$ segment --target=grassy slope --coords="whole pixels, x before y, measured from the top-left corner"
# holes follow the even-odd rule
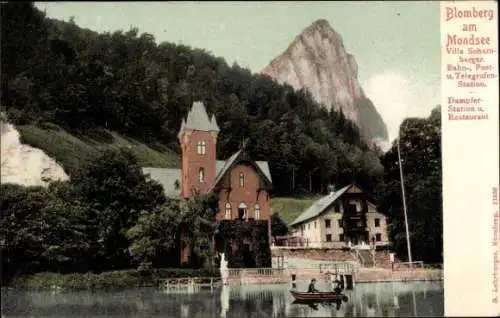
[[[154,149],[145,144],[110,131],[104,130],[96,131],[85,136],[78,136],[71,134],[57,126],[49,124],[42,128],[30,125],[16,127],[20,133],[22,142],[29,145],[43,150],[46,154],[55,159],[61,164],[66,171],[70,173],[78,168],[89,158],[105,148],[125,147],[130,149],[137,157],[143,166],[166,167],[178,167],[180,163],[178,154],[164,147],[158,147],[158,149]]]
[[[271,199],[271,213],[278,213],[283,220],[288,224],[290,223],[315,202],[319,197],[298,198],[284,197],[276,197]]]

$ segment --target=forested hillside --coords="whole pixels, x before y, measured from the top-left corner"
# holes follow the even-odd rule
[[[301,187],[314,192],[324,191],[329,183],[341,184],[354,179],[370,190],[381,178],[383,170],[377,155],[362,142],[357,127],[339,112],[329,112],[323,109],[305,91],[295,91],[289,86],[276,84],[267,76],[254,74],[236,65],[229,66],[223,58],[214,56],[204,50],[168,43],[157,44],[153,36],[135,29],[102,34],[80,28],[74,23],[51,20],[29,3],[12,3],[4,7],[2,19],[2,79],[3,105],[10,119],[17,125],[35,125],[46,128],[46,123],[52,123],[75,135],[96,134],[105,129],[147,144],[156,149],[166,147],[178,152],[177,134],[182,117],[186,114],[193,101],[203,101],[210,112],[215,114],[221,128],[218,146],[218,156],[224,158],[236,151],[243,138],[248,138],[250,151],[256,160],[269,160],[276,194],[288,194]],[[62,158],[57,158],[70,173],[79,166],[69,166]],[[44,145],[25,137],[26,143],[35,143],[44,150]],[[61,151],[50,149],[49,154],[57,156]]]

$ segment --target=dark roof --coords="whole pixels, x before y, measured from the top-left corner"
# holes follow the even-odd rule
[[[181,191],[180,185],[181,179],[181,169],[163,168],[143,167],[143,173],[150,175],[152,179],[158,182],[163,186],[166,197],[175,197],[180,195]],[[228,160],[216,160],[216,178],[215,185],[221,180],[223,176],[237,160],[240,156],[241,150],[233,154]],[[267,161],[255,161],[255,165],[260,169],[263,175],[267,178],[270,183],[272,183],[271,175]],[[177,181],[180,187],[176,189],[176,181]]]
[[[351,187],[355,187],[359,189],[368,199],[370,201],[376,205],[377,203],[375,198],[362,189],[354,183],[352,183],[344,187],[321,198],[315,202],[305,211],[297,217],[294,221],[290,223],[290,226],[295,226],[320,215],[338,199],[348,191]]]
[[[290,226],[294,226],[300,224],[321,214],[348,190],[352,185],[348,185],[339,190],[329,194],[321,198],[315,202],[306,210],[301,214],[292,222],[291,221]]]
[[[211,131],[220,132],[214,114],[210,119],[207,113],[204,104],[201,102],[194,102],[188,114],[187,118],[182,120],[181,125],[178,135],[179,138],[183,131],[187,129],[191,130],[204,131]]]

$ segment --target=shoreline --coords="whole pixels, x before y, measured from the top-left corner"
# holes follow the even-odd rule
[[[387,283],[404,283],[423,282],[433,282],[444,281],[444,279],[442,278],[437,278],[423,279],[419,278],[411,279],[406,279],[394,278],[396,279],[388,280],[366,280],[356,281],[357,284],[366,284]]]
[[[160,270],[148,276],[141,276],[136,270],[128,270],[111,272],[99,274],[70,274],[42,273],[19,277],[3,288],[8,288],[30,290],[98,290],[150,287],[160,288],[166,284],[181,286],[186,286],[190,283],[204,285],[212,287],[221,286],[220,276],[214,275],[205,275],[209,273],[202,271],[191,271],[187,273],[174,269]],[[443,281],[443,269],[429,269],[393,270],[381,268],[360,268],[355,271],[354,276],[355,284],[394,283],[430,282]],[[297,282],[309,280],[313,278],[320,279],[326,279],[325,273],[321,273],[318,269],[284,269],[281,273],[272,275],[240,275],[228,278],[227,285],[266,284],[286,284],[292,282],[291,274],[295,274]],[[211,274],[216,273],[211,270]]]
[[[356,270],[352,273],[354,277],[354,283],[382,283],[399,282],[436,281],[443,281],[443,269],[403,269],[394,270],[383,268],[361,268]],[[292,274],[295,275],[295,282],[307,281],[313,278],[320,280],[327,280],[326,273],[322,273],[317,269],[284,269],[280,275],[268,276],[264,276],[252,275],[236,277],[228,277],[228,285],[256,284],[283,284],[292,282]]]

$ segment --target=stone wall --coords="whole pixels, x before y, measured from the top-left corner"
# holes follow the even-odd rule
[[[391,268],[392,266],[390,260],[390,252],[388,251],[376,251],[374,257],[374,259],[375,267],[384,268]]]
[[[439,281],[443,280],[443,271],[440,269],[416,269],[396,270],[376,268],[359,268],[354,274],[355,283],[395,282],[426,281]],[[259,275],[251,273],[228,277],[227,283],[231,285],[248,284],[273,284],[288,283],[292,282],[291,276],[295,273],[296,281],[307,281],[314,278],[323,283],[328,283],[328,277],[319,271],[319,269],[307,269],[289,269],[279,274],[271,275]]]
[[[340,249],[302,248],[292,248],[274,247],[272,250],[272,256],[284,256],[285,258],[290,257],[326,261],[337,261],[339,262],[344,261],[359,262],[353,251]],[[375,251],[374,261],[376,267],[387,268],[391,268],[390,257],[390,251]]]
[[[443,271],[440,269],[415,269],[397,270],[393,271],[389,269],[385,269],[371,268],[362,268],[357,270],[355,280],[360,283],[379,282],[404,281],[427,281],[438,280],[438,281],[443,279]]]

